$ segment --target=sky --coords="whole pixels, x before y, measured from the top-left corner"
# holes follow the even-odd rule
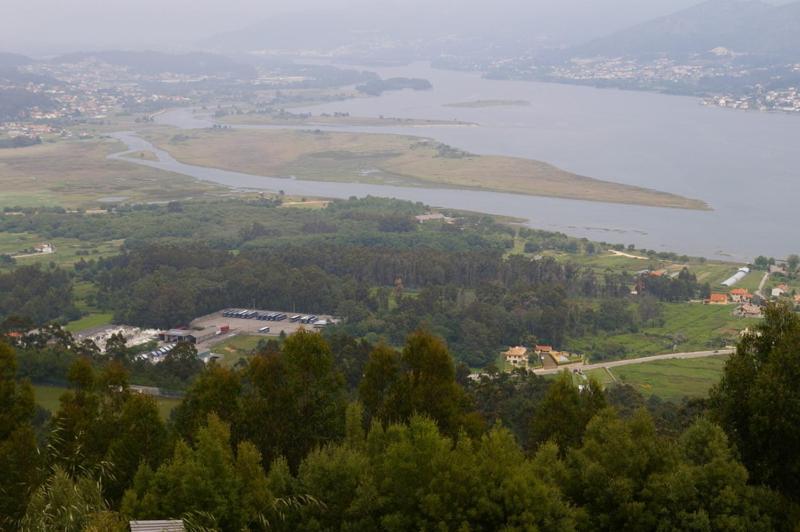
[[[249,26],[256,22],[282,13],[297,12],[299,22],[304,12],[323,9],[354,9],[365,0],[0,0],[3,5],[0,20],[0,50],[34,54],[51,54],[59,52],[103,48],[142,48],[176,51],[193,49],[204,37]],[[473,23],[490,10],[495,17],[499,10],[513,13],[517,20],[531,19],[532,27],[549,29],[553,34],[574,40],[582,36],[593,37],[695,4],[700,0],[372,0],[367,3],[372,6],[386,4],[387,12],[391,11],[391,5],[417,6],[421,14],[432,11],[451,17],[470,17],[464,23]]]

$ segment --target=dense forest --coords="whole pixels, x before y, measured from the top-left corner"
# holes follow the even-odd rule
[[[636,273],[601,271],[540,254],[552,249],[589,256],[610,245],[498,223],[488,217],[466,214],[453,223],[418,223],[413,217],[428,211],[424,205],[372,198],[335,202],[321,210],[280,208],[280,200],[193,202],[119,208],[107,215],[92,216],[55,209],[43,209],[0,218],[0,230],[10,233],[36,233],[45,238],[72,238],[87,242],[125,240],[119,255],[96,259],[88,253],[66,275],[66,282],[92,284],[92,305],[113,313],[116,322],[145,327],[168,328],[188,324],[195,318],[226,307],[276,308],[340,316],[344,333],[397,346],[414,330],[424,327],[445,338],[458,359],[475,368],[488,365],[502,346],[536,341],[563,347],[570,338],[582,338],[602,332],[635,331],[659,318],[661,301],[682,301],[706,295],[710,289],[686,270],[675,277],[644,278],[638,297],[630,294],[637,281]],[[24,288],[27,307],[42,307],[33,314],[12,293],[0,294],[0,319],[14,315],[29,317],[37,324],[73,314],[68,298],[53,304],[51,295],[33,285]],[[614,356],[615,351],[597,348],[598,358]],[[528,253],[512,251],[517,241]],[[38,275],[56,275],[44,269]]]
[[[551,379],[521,372],[501,373],[492,364],[502,346],[546,342],[558,346],[606,332],[629,331],[660,320],[662,306],[704,296],[710,289],[687,269],[660,276],[587,266],[586,259],[618,246],[503,224],[484,216],[452,212],[455,219],[420,223],[414,217],[429,212],[424,205],[371,198],[334,202],[321,209],[285,208],[281,197],[123,206],[92,214],[55,208],[14,208],[0,218],[0,232],[80,244],[72,263],[20,266],[9,260],[0,271],[0,472],[0,530],[126,530],[126,520],[180,518],[192,530],[793,530],[800,521],[800,434],[798,430],[800,319],[788,307],[771,306],[763,323],[741,339],[719,385],[705,399],[665,402],[625,385],[576,384],[567,372]],[[139,356],[149,346],[129,346],[122,335],[113,335],[103,347],[74,337],[61,325],[80,316],[87,307],[113,313],[116,322],[145,327],[173,327],[224,307],[272,307],[338,315],[343,322],[320,333],[304,332],[261,341],[251,356],[225,365],[201,362],[193,345],[180,344],[155,365]],[[39,407],[31,383],[67,386],[56,408]],[[180,392],[169,414],[132,383]],[[98,254],[98,245],[118,241],[119,250]],[[655,259],[665,254],[638,250]]]
[[[248,364],[235,368],[197,366],[185,396],[165,423],[152,398],[130,391],[131,356],[122,340],[107,357],[83,351],[58,327],[6,338],[16,346],[0,343],[0,501],[3,529],[125,531],[127,519],[181,518],[193,530],[794,530],[800,519],[800,434],[796,404],[800,401],[800,318],[784,306],[772,305],[763,324],[743,338],[727,364],[722,380],[706,400],[668,406],[645,402],[628,386],[611,387],[605,392],[593,381],[579,389],[566,372],[551,380],[531,375],[485,375],[477,381],[464,378],[443,341],[425,330],[410,334],[400,349],[344,337],[304,332],[266,344]],[[60,352],[69,365],[49,366],[70,384],[52,416],[37,410],[29,381],[18,378],[33,356],[48,350],[42,368]],[[189,364],[195,353],[185,345],[180,356]],[[172,372],[188,368],[176,362]]]

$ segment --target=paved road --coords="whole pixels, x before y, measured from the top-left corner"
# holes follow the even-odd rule
[[[668,354],[631,359],[604,362],[594,364],[565,366],[555,369],[545,369],[533,371],[538,375],[552,375],[564,370],[579,369],[583,371],[598,369],[611,368],[629,365],[647,363],[660,360],[687,359],[705,358],[714,356],[729,355],[733,353],[734,349],[722,349],[714,351],[706,351]]]

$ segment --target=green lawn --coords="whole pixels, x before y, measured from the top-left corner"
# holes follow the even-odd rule
[[[248,358],[258,346],[259,342],[269,338],[265,335],[240,335],[232,338],[224,342],[213,347],[210,351],[223,357],[218,361],[221,365],[229,367],[234,365],[242,358]]]
[[[614,380],[611,374],[605,369],[599,369],[595,370],[591,370],[584,372],[586,376],[590,378],[594,378],[598,383],[605,387],[614,383]]]
[[[69,332],[74,333],[110,324],[114,315],[110,313],[92,313],[78,320],[69,323],[64,327]]]
[[[59,406],[59,399],[64,392],[68,389],[64,387],[45,385],[33,385],[37,405],[38,404],[51,412],[55,412]]]
[[[34,233],[0,233],[0,254],[7,254],[12,256],[23,254],[24,250],[32,248],[39,244],[48,243],[54,246],[55,252],[50,254],[16,257],[17,266],[36,264],[45,264],[54,263],[63,267],[70,267],[82,259],[86,260],[104,258],[118,254],[122,243],[121,240],[94,242],[84,241],[72,238],[46,238]]]
[[[51,412],[55,412],[59,408],[60,404],[59,400],[62,394],[67,391],[66,387],[46,385],[34,385],[33,387],[37,404]],[[168,419],[173,409],[180,403],[181,399],[166,398],[156,397],[157,406],[163,419]]]
[[[599,334],[592,337],[572,341],[568,346],[569,350],[585,353],[596,361],[613,350],[625,349],[621,356],[606,356],[606,358],[631,358],[672,352],[673,340],[679,336],[682,341],[677,346],[677,351],[686,352],[718,348],[736,341],[739,331],[758,323],[758,319],[744,319],[733,316],[734,305],[721,306],[692,303],[664,304],[664,326],[645,328],[636,333],[629,333],[605,335]]]
[[[756,292],[765,272],[759,271],[751,271],[744,279],[732,287],[731,289],[736,288],[743,288],[747,289],[751,294]]]
[[[705,397],[712,386],[720,381],[727,355],[697,359],[679,360],[663,360],[614,368],[610,369],[620,382],[630,384],[647,397],[655,395],[665,400],[677,401],[685,397]]]

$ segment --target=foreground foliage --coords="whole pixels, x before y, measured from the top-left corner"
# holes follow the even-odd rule
[[[68,371],[71,388],[46,426],[37,429],[30,386],[16,379],[15,349],[0,344],[0,461],[9,474],[0,477],[0,508],[4,527],[30,530],[123,530],[126,519],[182,518],[192,530],[792,530],[798,523],[797,494],[792,490],[797,425],[787,424],[793,413],[778,407],[771,413],[771,425],[742,433],[737,427],[759,411],[759,402],[740,410],[737,418],[729,410],[735,381],[756,401],[763,387],[779,378],[768,371],[773,360],[788,368],[789,378],[800,346],[800,322],[785,308],[772,308],[759,334],[743,339],[737,357],[746,359],[760,347],[767,357],[745,376],[772,375],[772,381],[742,379],[741,360],[729,361],[725,379],[712,396],[710,411],[695,407],[666,412],[645,401],[627,386],[604,392],[593,382],[580,391],[566,374],[550,382],[523,374],[483,378],[460,386],[453,361],[443,342],[426,331],[412,334],[401,352],[386,346],[373,348],[364,367],[364,377],[356,390],[348,387],[330,345],[319,335],[307,331],[288,338],[283,345],[270,344],[246,366],[234,370],[213,365],[199,373],[168,426],[160,420],[154,401],[128,391],[127,374],[119,361],[102,365],[98,371],[88,357],[75,358]],[[785,476],[767,460],[779,449],[787,468]],[[753,463],[748,445],[761,444],[767,452]],[[783,385],[783,397],[790,403],[797,388],[793,381]],[[509,418],[513,432],[497,421]]]

